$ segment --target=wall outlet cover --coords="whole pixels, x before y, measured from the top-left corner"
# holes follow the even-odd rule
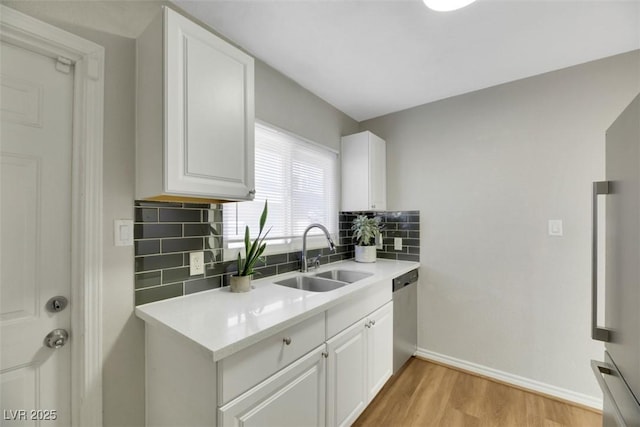
[[[204,252],[200,251],[198,252],[192,252],[189,254],[190,258],[190,276],[204,274]]]
[[[397,237],[395,238],[394,239],[394,250],[402,250],[402,238]]]
[[[375,238],[376,248],[377,249],[382,250],[383,248],[383,238],[381,233],[377,233]]]

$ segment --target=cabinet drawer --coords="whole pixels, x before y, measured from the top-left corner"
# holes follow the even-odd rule
[[[218,426],[268,427],[296,426],[319,427],[325,427],[325,405],[326,399],[325,392],[326,376],[325,367],[327,359],[323,356],[326,346],[322,345],[303,357],[219,409],[218,414]]]
[[[327,338],[331,338],[357,321],[371,313],[392,299],[391,281],[381,281],[369,287],[362,293],[360,293],[337,306],[327,310]]]
[[[320,345],[325,341],[325,313],[319,313],[313,317],[294,325],[218,362],[218,404],[222,405],[241,394]]]

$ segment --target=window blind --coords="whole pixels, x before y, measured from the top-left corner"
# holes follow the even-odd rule
[[[264,205],[264,200],[268,200],[269,211],[266,228],[272,227],[267,239],[272,253],[275,245],[289,245],[297,238],[301,237],[307,226],[313,223],[322,223],[334,236],[337,232],[338,200],[338,157],[336,152],[287,133],[272,128],[262,124],[255,124],[255,175],[256,195],[253,201],[223,204],[223,234],[225,247],[229,248],[242,247],[244,236],[245,226],[249,225],[252,239],[256,237],[259,229],[259,218]],[[312,229],[309,235],[322,233],[317,229]]]

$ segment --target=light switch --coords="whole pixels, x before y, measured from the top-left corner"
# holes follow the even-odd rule
[[[549,220],[548,223],[548,235],[550,236],[554,236],[559,237],[563,236],[563,221],[561,220]]]
[[[114,220],[114,246],[133,246],[133,229],[134,227],[133,220]]]

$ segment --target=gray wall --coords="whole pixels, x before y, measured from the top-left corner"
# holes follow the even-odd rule
[[[104,165],[104,283],[103,302],[104,324],[103,331],[104,347],[103,396],[105,426],[144,426],[144,324],[134,316],[134,256],[132,247],[113,247],[112,226],[114,219],[133,218],[134,194],[135,90],[135,38],[158,11],[162,2],[144,1],[75,2],[71,1],[1,1],[6,5],[104,46],[106,50],[105,77]],[[357,132],[359,124],[268,66],[258,61],[256,67],[256,116],[275,125],[338,149],[340,134]]]
[[[602,357],[603,346],[590,340],[590,182],[604,179],[604,132],[640,89],[640,54],[636,51],[425,105],[361,123],[361,130],[370,130],[387,140],[388,208],[421,210],[421,286],[419,292],[419,348],[592,396],[601,396],[589,366],[589,359]],[[564,237],[547,236],[548,219],[564,220]]]

